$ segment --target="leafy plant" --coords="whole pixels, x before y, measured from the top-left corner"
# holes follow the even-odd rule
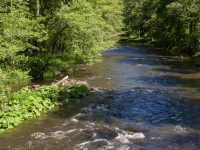
[[[22,122],[24,120],[30,118],[34,118],[39,116],[44,113],[47,113],[48,110],[58,106],[58,102],[57,98],[61,96],[63,101],[67,102],[72,98],[79,98],[87,95],[91,93],[90,92],[87,87],[83,85],[76,84],[68,88],[63,86],[58,90],[56,86],[45,86],[47,85],[42,86],[37,90],[32,90],[27,88],[23,88],[20,90],[11,94],[10,92],[10,88],[7,87],[2,85],[0,87],[0,94],[1,98],[0,103],[0,130],[10,129],[16,126]]]
[[[51,109],[58,105],[58,103],[56,99],[58,94],[58,89],[54,86],[42,86],[38,91],[34,90],[31,90],[27,88],[23,88],[19,91],[12,94],[8,93],[8,94],[4,91],[1,92],[1,96],[4,96],[4,101],[0,100],[0,110],[1,108],[0,117],[0,130],[9,129],[19,124],[24,120],[30,118],[39,116],[43,113],[47,113],[47,110]]]
[[[62,86],[60,89],[60,95],[66,98],[80,98],[85,96],[89,94],[90,94],[90,92],[86,86],[79,84],[75,84],[69,88]]]
[[[189,55],[197,55],[200,50],[200,41],[199,43],[200,37],[200,22],[198,18],[200,17],[199,0],[187,0],[183,1],[179,0],[173,1],[167,1],[157,0],[153,1],[147,0],[130,0],[128,1],[124,1],[125,8],[124,10],[125,24],[127,35],[134,35],[137,37],[142,37],[146,39],[150,40],[156,44],[169,49],[172,49],[177,52],[184,52]]]
[[[28,75],[28,72],[30,71],[23,71],[19,69],[7,68],[6,70],[5,68],[3,72],[1,72],[5,75],[5,79],[4,77],[3,82],[8,83],[18,83],[27,82],[31,80],[32,78],[32,77]]]

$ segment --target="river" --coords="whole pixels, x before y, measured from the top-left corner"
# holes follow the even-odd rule
[[[31,149],[38,150],[130,150],[196,150],[200,149],[200,68],[194,66],[199,60],[172,56],[164,50],[147,46],[124,43],[112,50],[105,51],[103,55],[102,61],[92,65],[79,65],[74,67],[79,68],[86,68],[86,70],[74,72],[71,77],[82,80],[87,80],[92,86],[99,87],[104,90],[93,94],[80,100],[75,99],[67,105],[51,111],[47,114],[37,118],[24,121],[23,123],[14,129],[0,134],[0,150],[27,150]]]

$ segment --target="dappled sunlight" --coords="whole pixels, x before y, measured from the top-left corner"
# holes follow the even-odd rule
[[[157,150],[164,149],[168,150],[173,149],[192,149],[197,150],[200,146],[200,142],[199,138],[200,134],[200,115],[199,86],[200,82],[198,68],[192,67],[191,68],[175,58],[166,57],[157,49],[145,49],[145,47],[131,47],[127,46],[105,52],[103,57],[103,61],[93,65],[89,65],[73,66],[76,68],[85,68],[85,71],[76,71],[71,76],[76,79],[85,79],[91,85],[99,88],[99,91],[82,99],[74,99],[69,103],[48,113],[46,117],[43,116],[33,120],[26,121],[11,132],[0,134],[0,139],[2,142],[0,149],[10,148],[27,149],[33,148],[38,149],[46,148],[49,149],[67,149],[82,150],[86,149],[90,150],[95,149],[99,150],[106,149],[112,150],[133,149]],[[7,139],[12,138],[11,142]],[[192,66],[194,62],[190,62]]]

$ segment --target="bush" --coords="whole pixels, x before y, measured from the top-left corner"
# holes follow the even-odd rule
[[[0,81],[4,83],[18,83],[27,82],[31,80],[33,78],[28,75],[29,71],[23,71],[19,69],[8,68],[6,69],[0,69]]]
[[[54,86],[43,86],[37,91],[35,90],[31,90],[27,88],[23,88],[19,91],[12,94],[7,93],[4,91],[1,92],[1,97],[3,94],[4,98],[2,102],[2,99],[0,105],[1,106],[0,117],[0,130],[10,129],[16,126],[22,122],[24,120],[30,118],[34,118],[41,115],[42,113],[46,113],[47,111],[48,110],[53,108],[58,105],[56,98],[58,94],[58,89]]]
[[[22,122],[24,120],[30,118],[34,118],[39,116],[43,113],[47,113],[47,111],[53,108],[58,105],[57,97],[61,96],[62,100],[65,101],[69,101],[70,98],[79,98],[87,95],[90,93],[87,87],[83,85],[76,84],[69,88],[65,87],[62,87],[58,90],[56,86],[46,86],[46,85],[41,87],[37,90],[25,88],[23,88],[17,92],[11,94],[10,92],[10,88],[2,84],[0,86],[0,98],[1,96],[0,103],[0,131],[2,131],[6,129],[10,129],[16,126]]]
[[[85,96],[89,94],[90,94],[90,92],[86,86],[78,84],[74,84],[72,87],[68,88],[63,86],[60,88],[60,92],[59,92],[61,96],[63,96],[65,98],[80,98]]]

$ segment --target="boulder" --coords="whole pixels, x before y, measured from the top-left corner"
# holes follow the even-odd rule
[[[68,87],[68,88],[74,85],[74,84],[78,84],[83,85],[89,89],[90,90],[91,90],[91,86],[85,81],[83,81],[72,79],[68,79],[68,76],[66,76],[66,77],[59,81],[55,83],[52,83],[52,84],[57,86],[58,88],[62,86]]]

